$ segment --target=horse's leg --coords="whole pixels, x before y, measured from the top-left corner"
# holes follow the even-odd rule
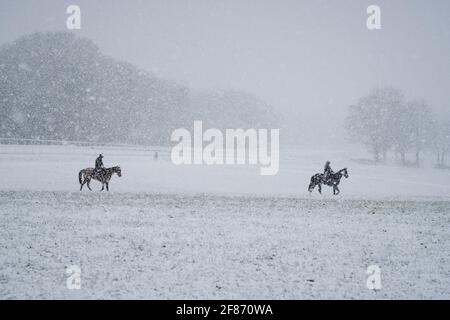
[[[321,195],[322,187],[321,189],[321,185],[319,182],[318,186],[318,190]]]
[[[108,193],[109,191],[109,182],[106,182],[106,189]]]
[[[340,191],[338,187],[339,183],[340,183],[340,179],[336,181],[335,186],[336,192],[337,190],[336,194],[337,196],[340,192]]]
[[[90,191],[92,191],[91,186],[90,188],[90,183],[91,179],[89,177],[87,180],[87,186]]]
[[[104,182],[102,182],[102,187],[100,191],[103,191],[104,189]]]
[[[80,191],[82,191],[82,189],[85,183],[86,179],[81,183],[80,187]]]

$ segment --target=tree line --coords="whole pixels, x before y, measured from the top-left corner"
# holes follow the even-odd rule
[[[158,77],[129,63],[117,60],[103,54],[95,43],[89,39],[64,32],[49,32],[26,35],[13,42],[0,46],[0,138],[83,141],[102,143],[119,143],[153,145],[169,145],[172,131],[181,127],[191,127],[194,120],[203,119],[206,126],[218,128],[237,127],[268,127],[279,121],[271,106],[251,94],[235,90],[196,90],[175,82]]]
[[[388,152],[393,152],[400,160],[402,166],[413,165],[419,166],[421,162],[421,156],[426,151],[436,152],[436,165],[441,168],[446,166],[446,157],[450,149],[450,121],[444,121],[438,120],[427,102],[423,99],[413,100],[407,100],[402,92],[392,87],[380,87],[374,89],[367,95],[360,98],[356,105],[350,106],[345,125],[350,141],[365,145],[372,154],[375,162],[386,162]],[[414,154],[413,159],[406,158],[410,152]]]

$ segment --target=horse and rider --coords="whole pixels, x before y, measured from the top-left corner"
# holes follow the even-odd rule
[[[91,191],[90,184],[91,179],[95,179],[102,183],[102,187],[101,191],[103,191],[106,185],[106,190],[109,191],[109,182],[113,174],[116,173],[121,178],[121,170],[120,166],[116,166],[111,168],[106,168],[103,163],[103,158],[104,158],[103,154],[99,154],[95,161],[95,168],[89,168],[83,169],[79,172],[79,176],[80,190],[81,191],[84,185],[87,184],[87,186]]]
[[[338,186],[342,177],[348,178],[348,173],[347,168],[342,169],[335,173],[331,168],[331,161],[326,161],[323,174],[319,173],[312,176],[310,182],[308,189],[309,192],[312,192],[316,185],[320,194],[321,192],[321,184],[327,185],[333,187],[333,194],[336,195],[340,193]]]

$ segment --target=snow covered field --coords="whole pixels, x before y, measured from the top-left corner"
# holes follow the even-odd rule
[[[384,199],[450,199],[450,170],[435,170],[429,160],[422,169],[408,168],[393,165],[381,166],[373,166],[361,164],[351,160],[371,157],[366,153],[353,148],[330,150],[326,148],[301,148],[280,150],[280,168],[278,174],[273,176],[260,176],[259,165],[252,166],[246,165],[173,165],[170,160],[170,148],[157,147],[145,149],[141,147],[87,147],[65,146],[29,146],[0,145],[0,173],[1,177],[0,190],[75,191],[79,189],[78,174],[80,169],[94,166],[94,161],[100,152],[104,153],[106,166],[121,165],[123,175],[120,179],[115,175],[110,184],[110,190],[117,192],[162,192],[190,194],[203,193],[245,195],[259,195],[305,197],[311,196],[307,190],[310,178],[314,173],[322,172],[325,160],[331,160],[334,171],[348,167],[350,178],[341,181],[339,198]],[[312,198],[332,197],[332,188],[324,187],[323,197],[315,191]],[[100,190],[100,183],[93,182],[94,189]],[[158,161],[154,160],[154,150],[158,151]]]
[[[281,150],[280,170],[277,176],[260,176],[258,166],[174,166],[169,159],[169,149],[158,148],[159,160],[153,158],[154,148],[104,148],[65,146],[22,146],[0,145],[0,298],[231,298],[235,299],[346,298],[450,298],[450,172],[431,168],[430,162],[420,169],[392,166],[370,166],[356,163],[350,159],[368,156],[350,149],[329,151],[314,149]],[[112,178],[109,193],[99,193],[100,184],[92,182],[94,192],[79,192],[78,171],[85,167],[91,167],[98,152],[105,153],[105,166],[121,164],[123,176]],[[334,197],[326,186],[322,195],[306,192],[310,176],[320,171],[326,159],[331,159],[333,170],[348,167],[350,178],[341,182],[341,194]],[[377,264],[381,269],[382,289],[375,292],[366,288],[366,267]],[[65,268],[70,265],[81,266],[81,290],[67,290]]]

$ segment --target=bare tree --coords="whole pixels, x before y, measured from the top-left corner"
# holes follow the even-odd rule
[[[393,121],[393,125],[390,129],[392,139],[393,143],[393,147],[394,151],[400,155],[401,163],[404,167],[407,163],[406,155],[409,150],[413,148],[413,142],[412,131],[413,131],[411,118],[412,118],[410,111],[406,105],[403,104],[393,112],[392,117]]]
[[[433,127],[431,131],[432,131],[433,136],[431,145],[432,149],[436,152],[437,158],[437,162],[436,166],[439,168],[443,168],[446,167],[446,156],[450,149],[450,122],[440,123],[435,122]]]
[[[359,99],[357,105],[349,107],[349,114],[346,120],[346,128],[350,138],[352,141],[361,143],[367,146],[373,154],[374,160],[379,163],[381,155],[385,162],[387,151],[393,146],[396,121],[404,106],[404,101],[403,94],[399,91],[391,87],[375,88],[370,94]]]
[[[431,110],[425,100],[418,100],[409,102],[407,106],[409,117],[408,117],[410,122],[409,126],[411,141],[415,150],[415,164],[418,166],[420,163],[420,154],[427,145],[430,144],[433,138],[432,133],[433,119],[433,115]]]

